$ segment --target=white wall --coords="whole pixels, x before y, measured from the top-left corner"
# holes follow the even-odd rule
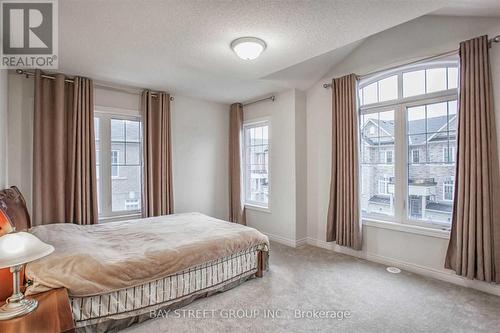
[[[171,103],[172,117],[173,164],[174,190],[174,212],[184,212],[195,211],[223,219],[228,218],[228,179],[227,175],[228,159],[227,152],[228,142],[229,106],[175,95],[175,100]],[[33,98],[34,94],[33,79],[11,73],[8,78],[9,90],[8,133],[8,156],[7,185],[18,185],[26,199],[29,207],[31,207],[32,193],[32,150]],[[96,108],[103,107],[138,111],[140,106],[140,95],[120,92],[108,89],[96,88],[94,97]]]
[[[7,148],[7,120],[8,98],[7,92],[8,92],[8,70],[0,70],[0,189],[6,188],[6,171],[7,167],[6,163],[7,159],[6,152],[7,154],[6,146]]]
[[[227,219],[229,211],[228,200],[228,167],[229,105],[207,102],[175,95],[175,99],[172,103],[172,126],[174,197],[175,212],[179,213],[184,212],[198,211],[222,219]]]
[[[364,42],[326,76],[311,87],[307,92],[307,173],[308,241],[319,246],[332,248],[332,244],[326,243],[326,221],[329,193],[331,156],[331,91],[322,87],[322,83],[329,82],[333,77],[337,77],[350,73],[363,74],[375,70],[456,49],[461,41],[485,34],[492,36],[500,34],[500,19],[488,19],[432,16],[421,18],[373,36]],[[430,233],[433,235],[424,235],[365,225],[363,233],[363,252],[354,254],[370,258],[377,261],[397,264],[416,271],[421,269],[451,276],[451,272],[443,269],[448,240],[442,233]],[[500,44],[491,48],[493,77],[495,88],[497,122],[500,126]]]
[[[307,238],[307,129],[306,96],[305,92],[296,91],[295,98],[295,167],[296,173],[295,177],[296,183],[296,234],[295,238],[297,242],[301,242]]]
[[[33,79],[26,79],[24,76],[11,72],[8,76],[8,123],[7,133],[8,137],[7,160],[7,177],[6,181],[8,186],[16,185],[19,188],[26,200],[29,211],[31,212],[32,202],[32,194],[33,130],[33,116],[34,88]]]
[[[303,159],[305,155],[305,94],[294,89],[276,95],[276,99],[273,103],[268,101],[252,104],[244,108],[244,120],[249,121],[262,118],[269,118],[271,125],[270,138],[271,142],[270,151],[270,182],[271,186],[270,207],[270,212],[265,212],[246,207],[247,224],[267,234],[272,239],[295,247],[300,240],[297,236],[305,237],[306,226],[305,222],[306,214],[305,198],[297,192],[297,189],[304,191],[306,185],[305,160],[296,163],[297,150]],[[304,140],[299,145],[295,144],[298,137]],[[300,204],[296,204],[298,198],[303,200]]]

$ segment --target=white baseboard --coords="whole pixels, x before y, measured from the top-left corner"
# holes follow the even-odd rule
[[[433,278],[465,287],[474,289],[494,295],[500,296],[500,285],[467,279],[461,276],[457,275],[453,271],[444,269],[441,270],[412,263],[406,262],[396,259],[378,255],[373,253],[368,253],[364,251],[357,251],[352,249],[339,246],[334,243],[315,239],[308,237],[307,240],[307,244],[318,247],[352,256],[374,262],[388,266],[393,266],[420,275]]]
[[[270,241],[273,241],[290,247],[294,247],[294,248],[308,244],[308,238],[304,238],[296,240],[287,238],[280,236],[268,233],[263,233],[268,237]]]

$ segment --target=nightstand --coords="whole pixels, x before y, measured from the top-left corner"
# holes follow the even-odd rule
[[[63,288],[61,288],[31,296],[28,296],[38,300],[38,308],[29,314],[24,316],[4,321],[0,321],[0,332],[5,333],[15,333],[32,332],[41,333],[70,332],[74,332],[74,322],[72,316],[67,290]]]

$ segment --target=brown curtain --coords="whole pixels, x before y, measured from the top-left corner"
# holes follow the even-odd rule
[[[239,103],[235,103],[230,106],[230,118],[229,141],[229,221],[245,225],[246,223],[246,219],[244,205],[242,201],[242,142],[243,120],[243,106]]]
[[[142,209],[143,217],[148,217],[172,214],[174,209],[173,202],[172,166],[171,133],[170,95],[162,92],[154,94],[149,90],[145,90],[142,94],[142,98],[141,109],[143,117],[144,147],[143,208]]]
[[[57,74],[54,79],[44,78],[41,71],[37,69],[35,79],[34,126],[33,225],[37,225],[63,222],[81,224],[93,224],[98,222],[94,130],[94,117],[93,84],[92,80],[80,77],[75,77],[73,82],[66,81],[65,75]]]
[[[489,51],[487,35],[460,43],[460,85],[457,144],[458,148],[455,198],[453,212],[451,235],[444,267],[452,269],[458,274],[473,279],[500,283],[500,197],[498,192],[500,188],[497,147],[492,95],[492,86],[489,61]]]
[[[327,242],[335,241],[339,245],[349,247],[360,251],[362,245],[361,222],[359,215],[359,205],[358,201],[359,187],[358,176],[359,172],[358,157],[358,115],[356,99],[356,90],[357,82],[355,74],[351,74],[338,79],[334,79],[332,83],[332,156],[330,197],[327,220]]]

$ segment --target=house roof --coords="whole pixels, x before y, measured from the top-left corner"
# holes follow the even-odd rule
[[[425,143],[426,139],[425,133],[434,133],[446,130],[446,125],[448,121],[448,116],[440,116],[438,117],[433,117],[425,119],[421,119],[413,120],[408,122],[408,134],[410,134],[410,140],[412,145],[416,145]],[[394,121],[378,120],[370,119],[370,122],[378,126],[391,137],[391,140],[380,138],[380,143],[383,144],[394,143]],[[365,136],[366,140],[373,144],[378,143],[378,138],[370,138]],[[427,139],[432,140],[438,140],[440,136],[431,136]],[[449,122],[453,121],[457,116],[453,116],[449,118]],[[380,137],[384,136],[382,133]],[[368,123],[364,125],[366,127]]]

